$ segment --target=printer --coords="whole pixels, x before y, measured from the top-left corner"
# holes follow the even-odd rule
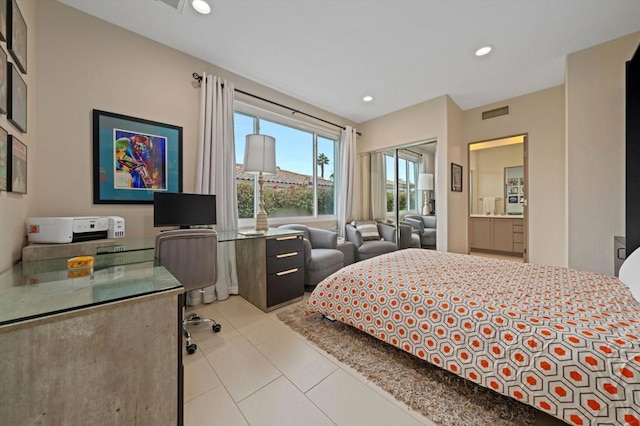
[[[66,243],[86,241],[100,239],[106,239],[109,231],[109,217],[100,217],[87,216],[83,217],[50,217],[28,218],[27,223],[28,243]]]

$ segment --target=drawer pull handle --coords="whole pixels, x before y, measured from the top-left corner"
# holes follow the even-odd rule
[[[298,268],[294,268],[292,269],[276,273],[277,276],[281,276],[286,275],[297,272],[298,270]]]
[[[296,239],[299,237],[295,236],[288,236],[286,237],[280,237],[276,238],[277,241],[281,241],[288,240]]]
[[[280,254],[276,255],[276,258],[281,259],[281,258],[285,258],[293,256],[295,256],[299,253],[295,252],[292,252],[288,253]]]

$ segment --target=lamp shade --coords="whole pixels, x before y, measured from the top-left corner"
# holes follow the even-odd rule
[[[420,175],[419,173],[418,186],[418,190],[432,190],[434,189],[433,180],[433,174],[425,173],[421,173]]]
[[[243,171],[254,173],[262,172],[265,174],[276,174],[275,145],[275,138],[266,135],[254,134],[250,134],[246,136],[246,141]]]

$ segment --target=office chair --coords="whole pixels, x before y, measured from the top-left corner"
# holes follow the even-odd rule
[[[155,256],[161,265],[165,267],[184,287],[184,291],[199,290],[215,284],[217,280],[217,232],[211,229],[182,229],[178,230],[166,231],[157,234],[155,244]],[[185,307],[183,303],[183,332],[186,342],[186,349],[188,354],[194,354],[198,346],[192,341],[187,325],[198,324],[205,322],[211,324],[213,332],[219,332],[222,326],[210,318],[200,318],[194,312],[185,318]]]

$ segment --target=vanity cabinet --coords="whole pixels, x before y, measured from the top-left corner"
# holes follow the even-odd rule
[[[469,231],[470,249],[483,250],[522,254],[524,247],[524,227],[522,218],[512,218],[500,216],[489,216],[485,217],[471,217]]]

